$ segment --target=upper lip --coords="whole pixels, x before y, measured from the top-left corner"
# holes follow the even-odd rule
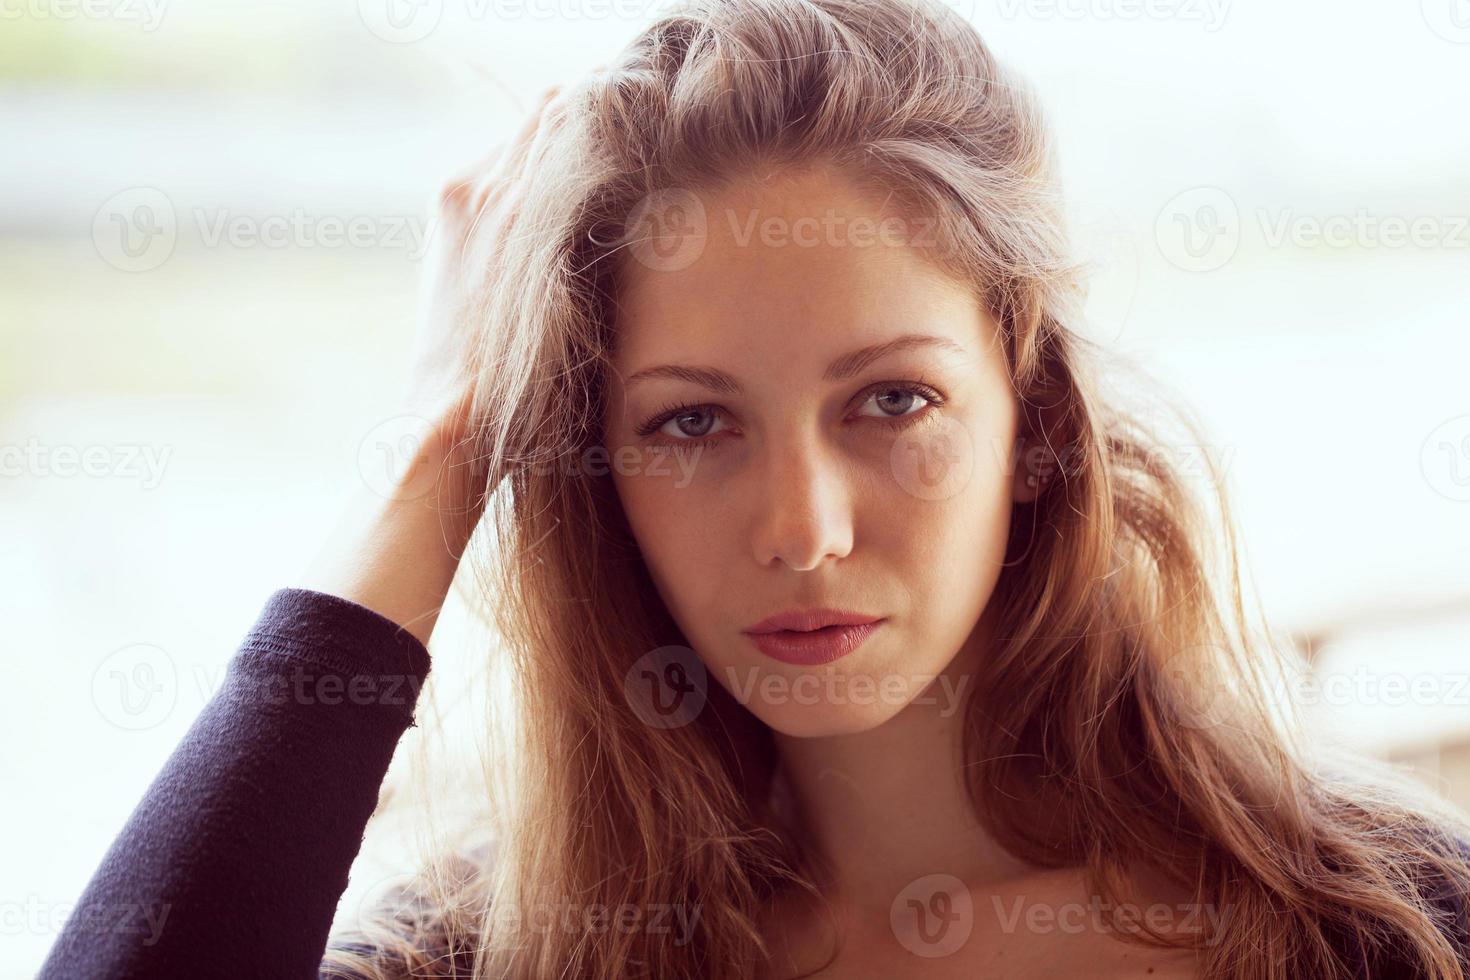
[[[810,631],[834,625],[848,626],[861,625],[876,622],[882,618],[839,609],[823,608],[815,608],[785,611],[767,618],[744,630],[750,634],[761,634],[782,631]]]

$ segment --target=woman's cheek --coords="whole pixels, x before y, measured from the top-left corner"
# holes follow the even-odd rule
[[[729,504],[717,492],[711,500],[709,481],[699,482],[697,458],[650,450],[625,453],[620,461],[614,456],[614,483],[634,538],[666,605],[676,614],[696,606],[699,598],[689,593],[711,579],[711,570],[728,570],[727,545],[716,536],[728,533],[730,522],[717,519],[719,509]]]
[[[926,501],[945,501],[964,495],[976,477],[976,441],[970,427],[954,417],[937,413],[931,418],[900,432],[890,446],[887,462],[896,489],[916,499]]]
[[[688,445],[624,443],[607,449],[608,465],[615,478],[645,494],[667,495],[689,490],[702,477],[708,478],[718,464],[718,452],[714,447],[697,444]]]

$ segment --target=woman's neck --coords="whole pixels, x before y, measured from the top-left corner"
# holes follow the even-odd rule
[[[805,738],[776,733],[778,800],[784,793],[830,873],[832,897],[856,908],[885,909],[913,880],[941,872],[978,886],[1012,879],[1032,869],[1006,852],[979,823],[965,785],[961,741],[964,707],[975,681],[974,665],[983,649],[977,634],[926,691],[881,726],[860,733]]]

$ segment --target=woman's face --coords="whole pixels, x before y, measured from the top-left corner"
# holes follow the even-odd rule
[[[800,736],[851,733],[880,725],[922,694],[937,706],[955,694],[949,677],[925,690],[963,651],[980,656],[978,622],[1000,572],[1013,500],[1028,497],[1011,473],[1018,417],[997,326],[968,287],[936,270],[924,254],[939,247],[935,233],[829,170],[749,179],[700,197],[705,227],[668,249],[634,252],[620,290],[605,442],[618,495],[661,598],[711,675],[774,730]],[[837,608],[881,620],[854,649],[820,664],[823,643],[791,636],[758,642],[746,631],[777,613]],[[797,663],[763,652],[761,647],[798,649]],[[698,221],[681,192],[679,221]]]

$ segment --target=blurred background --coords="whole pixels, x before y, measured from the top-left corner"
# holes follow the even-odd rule
[[[3,714],[0,977],[31,976],[116,832],[204,703],[267,596],[303,572],[357,481],[375,479],[372,434],[395,410],[414,322],[428,201],[442,181],[512,134],[541,91],[604,62],[665,5],[648,0],[0,0],[0,595],[8,608],[6,658],[18,685]],[[1459,804],[1470,805],[1470,132],[1462,120],[1470,78],[1470,4],[1463,0],[1295,0],[947,0],[1040,92],[1057,140],[1079,245],[1096,264],[1088,330],[1187,398],[1210,429],[1210,445],[1175,448],[1224,472],[1264,612],[1309,656],[1318,685],[1300,698],[1317,733],[1399,761]],[[383,820],[373,827],[339,917],[403,871],[411,831]],[[435,640],[435,673],[455,678],[485,658],[485,646],[453,600]],[[448,700],[444,707],[466,734],[475,705]],[[449,727],[444,759],[470,745]]]

